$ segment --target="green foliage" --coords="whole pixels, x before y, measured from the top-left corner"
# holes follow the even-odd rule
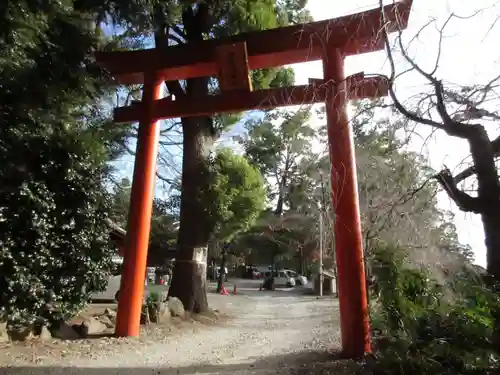
[[[284,25],[301,23],[312,22],[312,17],[309,12],[305,7],[307,4],[307,0],[278,0],[277,3],[278,4],[277,11],[279,16],[279,20],[280,25]]]
[[[209,193],[212,197],[212,204],[210,208],[211,218],[214,224],[214,237],[221,242],[230,242],[234,236],[251,228],[264,208],[265,204],[266,193],[262,177],[259,171],[248,163],[244,157],[235,154],[228,149],[219,149],[216,154],[212,165],[212,179]]]
[[[373,110],[374,102],[364,101],[357,103],[357,116],[352,120],[355,136],[358,186],[365,254],[367,259],[367,273],[371,273],[371,254],[381,240],[389,244],[397,244],[408,249],[408,262],[415,264],[430,264],[429,275],[442,281],[448,273],[454,273],[460,265],[471,259],[471,249],[459,243],[452,215],[437,209],[436,186],[429,178],[433,173],[426,165],[426,160],[421,156],[404,149],[404,142],[397,135],[407,124],[401,117],[388,112]],[[270,112],[262,119],[247,121],[248,138],[241,140],[250,162],[259,167],[266,179],[271,200],[276,206],[275,213],[283,214],[283,220],[274,221],[272,215],[268,215],[262,226],[252,230],[261,244],[255,247],[265,252],[274,247],[261,243],[272,239],[268,236],[272,231],[277,243],[289,245],[288,254],[281,253],[282,246],[275,247],[277,256],[292,258],[299,253],[303,260],[313,261],[319,245],[318,201],[322,204],[324,211],[323,241],[325,263],[334,264],[335,260],[333,224],[335,218],[331,195],[330,178],[331,166],[327,147],[318,150],[312,147],[316,139],[327,140],[326,127],[322,127],[317,131],[309,126],[307,112],[297,113],[292,112],[283,117],[280,112]],[[286,229],[287,239],[277,232]],[[293,240],[287,236],[294,231]],[[264,228],[272,228],[267,233]],[[281,200],[283,209],[279,210]]]
[[[289,187],[294,178],[302,173],[299,167],[300,161],[311,152],[311,143],[315,136],[315,132],[307,123],[311,114],[308,107],[295,112],[275,111],[268,112],[262,120],[251,120],[246,123],[248,137],[243,143],[247,157],[252,164],[258,167],[267,179],[272,178],[277,181],[268,185],[271,199],[278,197],[278,205],[289,202]]]
[[[1,6],[4,11],[0,13],[0,71],[2,114],[0,118],[0,288],[0,316],[19,322],[32,322],[37,319],[55,321],[66,318],[82,307],[92,291],[104,289],[111,266],[111,256],[115,252],[109,241],[108,215],[109,201],[104,185],[108,170],[105,163],[112,157],[107,142],[114,138],[95,131],[93,101],[103,93],[102,85],[107,79],[94,64],[91,55],[98,43],[86,14],[75,9],[72,2],[8,1]]]
[[[113,249],[109,242],[109,230],[107,224],[108,198],[102,185],[104,178],[102,166],[94,163],[82,139],[71,133],[57,133],[46,137],[35,134],[17,134],[16,138],[11,132],[8,143],[0,140],[0,157],[2,164],[0,175],[1,184],[0,197],[0,281],[2,313],[15,320],[30,321],[39,318],[55,320],[67,317],[79,309],[88,298],[93,289],[100,290],[105,287],[105,276],[110,269]]]
[[[153,292],[150,292],[146,300],[146,305],[149,307],[156,307],[156,306],[160,301],[161,303],[161,296],[159,292],[151,291]]]
[[[214,37],[221,37],[249,31],[260,30],[278,27],[277,18],[275,12],[275,0],[232,0],[230,1],[220,1],[216,9],[215,16],[217,21],[213,27]]]
[[[111,219],[118,225],[122,226],[126,226],[127,222],[130,202],[131,187],[131,183],[129,179],[123,178],[120,183],[115,185],[112,194]]]
[[[170,200],[163,200],[156,197],[153,202],[151,227],[150,232],[150,243],[148,255],[151,262],[156,263],[164,263],[166,251],[171,249],[175,244],[178,236],[178,215],[174,214],[178,207],[172,207],[177,205],[178,196],[173,196]],[[122,227],[126,228],[128,220],[130,201],[131,185],[129,179],[123,179],[120,184],[115,185],[112,198],[112,212],[111,217],[114,222]]]
[[[316,198],[309,188],[311,179],[308,172],[318,168],[312,148],[317,133],[309,124],[311,113],[309,107],[296,111],[270,111],[260,120],[251,120],[246,123],[248,135],[242,142],[249,160],[261,170],[266,179],[270,198],[275,206],[274,212],[268,212],[260,218],[258,225],[247,234],[243,240],[247,248],[251,249],[252,262],[272,262],[289,261],[295,258],[301,263],[306,260],[311,260],[318,247],[318,215]]]
[[[150,243],[155,245],[157,247],[165,249],[172,245],[174,245],[177,239],[178,231],[178,218],[171,213],[171,202],[155,198],[153,202],[153,207],[151,228],[150,239]]]
[[[234,246],[242,249],[241,252],[245,254],[249,263],[260,264],[276,264],[293,260],[296,257],[301,255],[306,258],[310,259],[313,253],[317,248],[318,244],[314,235],[314,220],[309,220],[303,216],[290,213],[285,213],[281,216],[277,216],[274,212],[268,210],[263,212],[260,216],[256,224],[247,232],[239,236]]]
[[[446,286],[438,285],[423,271],[404,268],[405,254],[401,249],[383,246],[378,248],[374,257],[375,292],[377,297],[372,313],[373,325],[378,352],[373,373],[396,374],[472,374],[484,373],[499,363],[492,344],[493,326],[493,311],[498,307],[499,301],[498,296],[489,291],[477,278],[464,278],[462,273],[453,283],[454,298],[445,298],[444,293]]]

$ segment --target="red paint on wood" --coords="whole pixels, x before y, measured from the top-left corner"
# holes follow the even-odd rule
[[[334,45],[342,50],[345,56],[382,50],[383,46],[380,8],[367,11],[328,20],[261,31],[245,33],[218,40],[209,40],[170,47],[163,49],[152,49],[133,51],[99,52],[96,56],[97,60],[117,78],[119,82],[129,84],[142,83],[144,72],[157,71],[166,80],[176,80],[204,76],[213,76],[217,75],[216,50],[221,45],[243,42],[247,45],[249,68],[254,70],[310,61],[321,60],[325,44]],[[404,30],[408,22],[412,1],[399,2],[383,7],[386,16],[388,31]]]
[[[324,102],[328,92],[334,85],[330,84],[318,84],[253,91],[239,91],[223,92],[217,95],[198,97],[185,97],[177,98],[174,102],[170,96],[154,102],[152,108],[154,118],[163,119],[194,116],[213,115],[218,113],[235,112],[246,110],[259,110],[285,106],[302,105]],[[365,98],[374,98],[387,93],[387,84],[385,80],[379,77],[375,77],[361,80],[357,77],[348,77],[349,99],[354,100]],[[114,109],[114,122],[119,123],[135,122],[139,120],[143,110],[143,105],[140,101],[130,106]]]
[[[140,328],[140,318],[142,309],[150,231],[153,198],[156,175],[156,165],[160,133],[160,125],[152,115],[152,105],[155,99],[159,99],[161,92],[161,82],[155,74],[150,74],[143,91],[143,101],[145,105],[141,114],[138,133],[137,147],[132,185],[130,209],[126,239],[126,252],[123,265],[123,272],[121,280],[116,329],[115,334],[121,337],[138,336]]]
[[[356,172],[353,135],[347,114],[347,105],[348,101],[344,76],[344,59],[339,49],[331,48],[323,59],[324,75],[324,81],[340,82],[336,86],[331,96],[326,99],[326,107],[327,127],[331,167],[332,197],[334,203],[335,217],[335,244],[338,272],[338,278],[341,326],[341,334],[343,352],[346,357],[351,358],[361,357],[367,352],[371,352],[371,346],[363,254]]]

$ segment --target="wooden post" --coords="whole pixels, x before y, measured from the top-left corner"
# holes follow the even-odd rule
[[[156,165],[160,132],[160,124],[153,116],[153,101],[159,99],[161,91],[161,81],[155,73],[148,73],[144,84],[142,101],[144,106],[139,126],[129,214],[125,254],[120,289],[116,329],[115,334],[121,337],[138,336],[140,328],[140,318],[142,309],[150,231],[153,199],[156,175]]]
[[[337,261],[341,327],[341,337],[344,356],[350,358],[360,357],[371,350],[371,345],[363,255],[355,161],[353,135],[347,116],[347,87],[344,74],[344,57],[339,49],[329,47],[326,52],[323,59],[324,81],[336,83],[326,99],[326,111],[329,147],[331,166],[332,192],[335,211],[335,244]]]

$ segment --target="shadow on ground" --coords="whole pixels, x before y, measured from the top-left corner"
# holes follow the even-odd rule
[[[178,375],[205,374],[236,375],[240,374],[251,375],[274,374],[293,374],[297,375],[316,374],[320,375],[334,374],[344,375],[360,373],[361,367],[358,363],[347,360],[341,360],[337,354],[323,351],[306,351],[306,352],[261,358],[249,359],[246,363],[228,364],[219,364],[203,363],[191,366],[179,367],[140,367],[134,368],[128,367],[102,368],[82,367],[84,368],[70,367],[44,366],[22,367],[3,366],[0,370],[1,375],[31,375],[35,374],[46,375],[112,375],[116,374],[145,375]]]

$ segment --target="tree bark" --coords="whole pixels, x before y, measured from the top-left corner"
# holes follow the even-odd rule
[[[500,183],[497,169],[495,163],[495,153],[494,146],[490,140],[484,127],[480,125],[476,125],[474,135],[469,140],[472,158],[476,173],[478,184],[478,197],[481,217],[485,235],[485,243],[487,255],[487,272],[490,278],[487,282],[493,291],[498,294],[500,293]],[[492,340],[497,352],[500,352],[500,309],[499,308],[492,312],[495,320],[495,326]]]
[[[496,283],[500,282],[500,183],[495,161],[495,151],[491,142],[483,126],[479,125],[474,125],[474,136],[469,139],[470,148],[478,183],[478,197],[481,217],[483,224],[485,235],[485,244],[487,252],[487,272],[494,277]]]
[[[180,226],[178,238],[178,253],[173,273],[173,277],[168,296],[178,297],[183,303],[186,310],[192,312],[199,313],[208,310],[206,289],[208,245],[213,228],[209,210],[210,194],[210,179],[209,154],[214,141],[217,137],[211,117],[194,117],[181,119],[183,134],[183,153],[180,220]],[[191,6],[183,9],[182,18],[187,43],[195,43],[203,40],[203,34],[209,30],[210,20],[207,3],[200,3],[195,12]],[[190,97],[209,94],[208,89],[209,79],[205,77],[187,79],[185,94]],[[175,91],[180,91],[180,83]]]
[[[222,253],[220,269],[219,273],[217,289],[217,293],[220,293],[224,284],[225,275],[226,259],[226,249],[223,249]]]
[[[486,131],[482,125],[470,125],[460,136],[468,141],[473,163],[473,169],[477,178],[477,197],[473,197],[458,188],[457,184],[472,174],[462,172],[453,178],[448,170],[441,171],[438,176],[438,180],[446,192],[462,211],[475,213],[480,215],[483,224],[487,257],[487,269],[486,284],[496,293],[500,293],[500,184],[498,172],[495,163],[495,156],[497,151],[495,142],[490,141]],[[493,339],[495,347],[500,351],[500,309],[493,312],[495,320],[495,328]]]
[[[210,119],[202,118],[182,118],[183,134],[183,153],[181,203],[180,214],[180,226],[178,238],[178,252],[173,273],[172,282],[169,292],[169,296],[176,297],[182,301],[186,310],[197,313],[208,310],[208,305],[206,291],[206,283],[208,243],[212,229],[212,225],[208,209],[210,174],[208,156],[214,139],[210,128]]]
[[[466,125],[460,129],[460,133],[456,132],[449,134],[468,140],[473,163],[473,168],[477,178],[477,197],[472,196],[458,188],[457,184],[470,175],[461,173],[452,178],[450,171],[446,169],[440,172],[437,176],[438,181],[449,196],[462,211],[475,213],[481,215],[485,236],[485,244],[487,252],[487,272],[496,280],[500,282],[500,184],[498,172],[495,163],[496,150],[494,142],[490,141],[486,131],[482,125]]]
[[[284,175],[279,183],[279,193],[277,201],[276,210],[275,208],[274,214],[277,216],[281,216],[283,212],[285,195],[286,181],[285,177]]]

